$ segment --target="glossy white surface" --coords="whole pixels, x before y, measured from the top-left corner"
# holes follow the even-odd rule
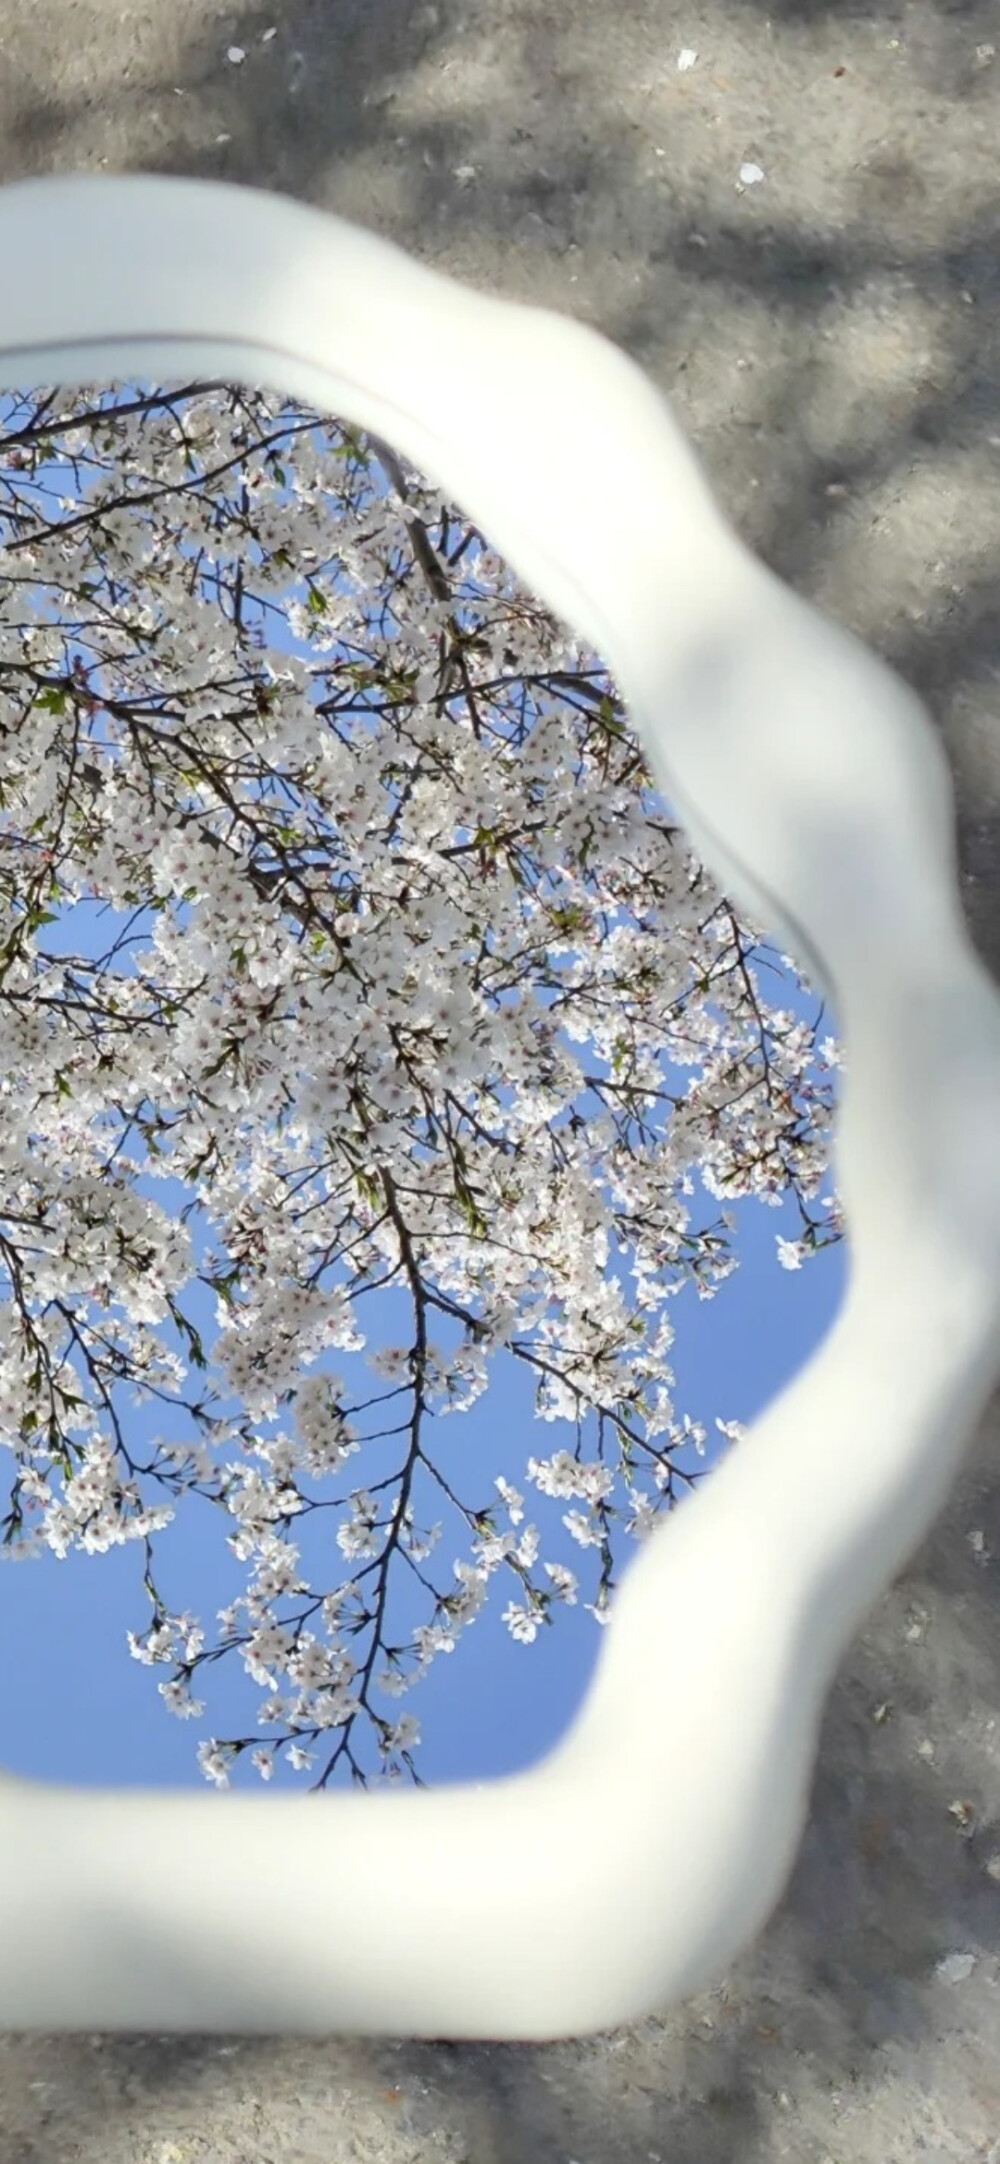
[[[970,949],[957,897],[947,767],[921,703],[886,667],[758,566],[727,526],[663,397],[622,352],[568,318],[474,295],[372,236],[284,198],[194,181],[148,178],[39,180],[0,192],[0,384],[19,387],[197,374],[266,383],[382,434],[464,507],[523,578],[610,663],[662,784],[713,871],[835,997],[850,1069],[838,1133],[837,1170],[853,1247],[848,1297],[825,1344],[700,1493],[639,1551],[618,1597],[590,1696],[562,1744],[533,1772],[479,1789],[309,1797],[86,1791],[0,1778],[0,2029],[147,2029],[543,2038],[618,2025],[711,1982],[768,1917],[787,1880],[804,1822],[822,1702],[847,1643],[935,1517],[1000,1365],[1000,998]]]

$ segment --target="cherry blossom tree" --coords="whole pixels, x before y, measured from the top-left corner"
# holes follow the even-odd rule
[[[257,389],[191,384],[47,392],[10,400],[0,447],[0,1159],[0,1438],[11,1464],[3,1559],[138,1544],[150,1620],[128,1639],[176,1715],[200,1719],[209,1664],[233,1654],[263,1691],[257,1735],[201,1743],[201,1770],[221,1786],[244,1751],[266,1779],[278,1753],[313,1779],[417,1776],[418,1719],[397,1704],[495,1596],[513,1637],[530,1642],[566,1602],[605,1616],[623,1549],[702,1476],[706,1431],[673,1405],[670,1302],[686,1284],[708,1299],[736,1265],[734,1200],[796,1201],[802,1233],[778,1246],[789,1268],[843,1235],[826,1165],[839,1051],[818,1001],[808,1022],[788,1007],[790,963],[736,912],[695,859],[651,781],[609,672],[514,580],[475,527],[383,443]],[[524,1364],[556,1448],[527,1455],[523,1487],[472,1466],[464,1497],[436,1462],[436,1423],[475,1404],[502,1352]],[[214,1622],[172,1612],[156,1581],[155,1538],[195,1493],[215,1507],[247,1588]],[[109,904],[123,923],[100,956],[52,953],[45,932],[84,896]],[[333,1528],[338,1582],[317,1591],[306,1581],[296,1529],[321,1510]],[[400,1342],[372,1350],[369,1319],[388,1287],[407,1304]],[[162,1432],[147,1452],[135,1449],[126,1402],[162,1407]],[[577,1570],[543,1556],[554,1509],[580,1554]],[[196,1283],[215,1295],[217,1336],[207,1348],[189,1310]],[[403,1578],[423,1620],[394,1628],[393,1585]],[[138,1190],[170,1177],[187,1190],[179,1213]]]

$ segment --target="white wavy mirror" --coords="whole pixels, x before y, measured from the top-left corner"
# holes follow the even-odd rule
[[[1,1786],[0,2019],[7,2026],[286,2030],[540,2037],[613,2025],[708,1982],[771,1911],[788,1874],[802,1825],[823,1697],[848,1640],[938,1509],[976,1413],[993,1387],[1000,1247],[997,994],[972,954],[957,904],[946,768],[914,694],[855,642],[808,610],[739,547],[709,496],[660,396],[619,352],[565,319],[481,298],[419,268],[386,244],[278,198],[204,184],[151,180],[34,182],[0,196],[9,279],[0,382],[24,393],[101,378],[268,382],[255,422],[268,426],[289,398],[373,432],[413,566],[413,501],[421,473],[462,508],[588,653],[604,656],[639,731],[654,778],[727,895],[831,998],[845,1038],[848,1084],[838,1133],[837,1185],[853,1232],[844,1309],[818,1355],[755,1423],[689,1509],[666,1518],[642,1546],[601,1639],[598,1674],[570,1731],[541,1765],[485,1787],[412,1793],[226,1796],[94,1791],[6,1778]],[[196,998],[196,963],[214,960],[198,896],[209,889],[239,935],[242,881],[294,880],[302,937],[339,956],[325,992],[332,1045],[346,1014],[342,983],[354,944],[366,950],[363,1030],[379,1054],[358,1097],[359,1161],[352,1176],[371,1223],[362,1228],[363,1261],[377,1273],[379,1224],[405,1253],[398,1192],[374,1175],[397,1124],[416,1104],[380,1103],[390,1045],[418,1089],[413,1034],[425,1033],[438,1085],[445,1077],[429,997],[441,974],[415,972],[406,1020],[397,1012],[401,962],[386,921],[351,900],[351,862],[333,869],[338,907],[322,921],[314,850],[291,867],[226,828],[219,767],[216,836],[193,865],[182,817],[172,836],[148,834],[136,817],[135,849],[165,881],[190,874],[193,915],[163,961],[173,968],[175,1056],[223,1074],[225,1020]],[[456,865],[510,850],[502,821],[533,789],[570,877],[560,897],[541,881],[537,952],[580,939],[587,853],[622,819],[620,708],[582,693],[573,770],[556,724],[526,743],[514,717],[487,763],[471,719],[465,759],[448,778]],[[446,894],[431,925],[427,816],[441,811],[426,731],[418,762],[399,755],[398,830],[414,862],[401,884],[399,852],[383,868],[382,904],[425,912],[430,938],[449,909],[456,929],[449,951],[468,953],[473,889]],[[233,1328],[232,1363],[251,1420],[293,1387],[304,1353],[331,1323],[297,1304],[276,1318],[259,1287]],[[36,841],[51,818],[67,709],[88,720],[98,703],[80,623],[64,674],[38,680],[52,655],[25,653],[33,715],[54,741],[32,777]],[[99,832],[129,762],[137,773],[139,692],[84,774],[94,802],[88,835],[75,837],[80,866],[123,880],[119,805],[112,852]],[[527,1143],[533,1227],[551,1259],[563,1239],[577,1266],[572,1297],[607,1297],[598,1228],[569,1182],[538,1210],[540,1168]],[[168,1224],[151,1258],[124,1254],[129,1226],[91,1208],[94,1259],[162,1314],[181,1238]],[[244,953],[233,977],[254,985],[256,1068],[245,1068],[262,1102],[288,1078],[263,1025],[289,959]],[[395,686],[379,684],[405,710],[442,701],[440,608],[424,619]],[[386,787],[355,746],[349,767],[333,726],[317,798],[337,801],[343,838],[348,770],[357,795],[359,841],[371,837],[366,789]],[[452,1214],[472,1253],[486,1145],[446,1134]],[[177,770],[197,797],[202,734],[214,757],[238,763],[231,706],[204,716]],[[352,1440],[339,1405],[318,1389],[298,1439],[336,1464]],[[276,706],[248,635],[239,697],[256,724],[252,747],[276,732]],[[164,406],[158,469],[198,455],[201,441]],[[340,607],[320,556],[308,582],[301,630]],[[41,864],[27,910],[9,905],[33,935],[51,893]],[[104,636],[118,604],[98,578],[90,600]],[[94,1508],[126,1507],[92,1466]],[[365,1509],[356,1509],[347,1536],[366,1561]],[[135,1007],[122,1021],[135,1061],[144,1027]],[[656,1207],[655,1157],[638,1188],[647,1213]],[[218,872],[218,842],[239,839],[238,865]],[[450,1294],[458,1309],[476,1275],[467,1263]],[[177,608],[144,632],[170,644]],[[197,558],[197,519],[171,543]],[[262,1217],[246,1212],[247,1274]],[[302,755],[301,697],[285,754]],[[112,1223],[124,1232],[113,1258],[97,1252]],[[550,1491],[571,1493],[563,1465],[549,1468]],[[248,1471],[246,1519],[252,1529],[260,1498]],[[468,1392],[478,1381],[475,1331],[466,1361]],[[601,1497],[576,1491],[581,1519]]]

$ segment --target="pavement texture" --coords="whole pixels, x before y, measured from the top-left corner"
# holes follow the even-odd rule
[[[83,170],[180,172],[276,188],[364,223],[474,286],[567,310],[619,340],[670,395],[735,526],[784,577],[882,651],[930,703],[955,773],[966,910],[980,950],[1000,975],[1000,268],[996,143],[1000,140],[1000,8],[955,0],[879,4],[674,0],[281,0],[242,9],[204,0],[0,0],[0,179]],[[430,2164],[771,2164],[940,2164],[1000,2161],[1000,1417],[993,1404],[946,1513],[846,1661],[825,1722],[809,1832],[786,1899],[761,1939],[715,1991],[645,2025],[585,2042],[525,2046],[82,2037],[0,2038],[0,2164],[279,2164]]]

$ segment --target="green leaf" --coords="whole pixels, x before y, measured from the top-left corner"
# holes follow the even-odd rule
[[[228,1061],[235,1056],[237,1047],[234,1042],[228,1042],[211,1066],[204,1070],[201,1078],[202,1082],[214,1078]]]
[[[232,1311],[236,1304],[233,1298],[231,1288],[238,1278],[238,1271],[235,1267],[224,1275],[216,1275],[212,1273],[206,1273],[206,1281],[222,1298],[228,1308]]]
[[[454,1168],[455,1190],[459,1204],[473,1234],[479,1238],[486,1238],[488,1231],[488,1225],[479,1208],[464,1176],[456,1164]]]
[[[194,1364],[203,1371],[208,1365],[199,1333],[184,1315],[171,1294],[167,1294],[168,1305],[176,1326],[187,1342],[189,1354]]]
[[[214,1139],[211,1139],[200,1154],[188,1164],[184,1172],[184,1178],[188,1181],[193,1181],[199,1176],[208,1160],[211,1156],[215,1147]],[[147,1135],[147,1140],[151,1139]]]
[[[363,1197],[373,1209],[378,1209],[383,1199],[378,1185],[372,1177],[361,1170],[355,1172],[356,1183]]]

